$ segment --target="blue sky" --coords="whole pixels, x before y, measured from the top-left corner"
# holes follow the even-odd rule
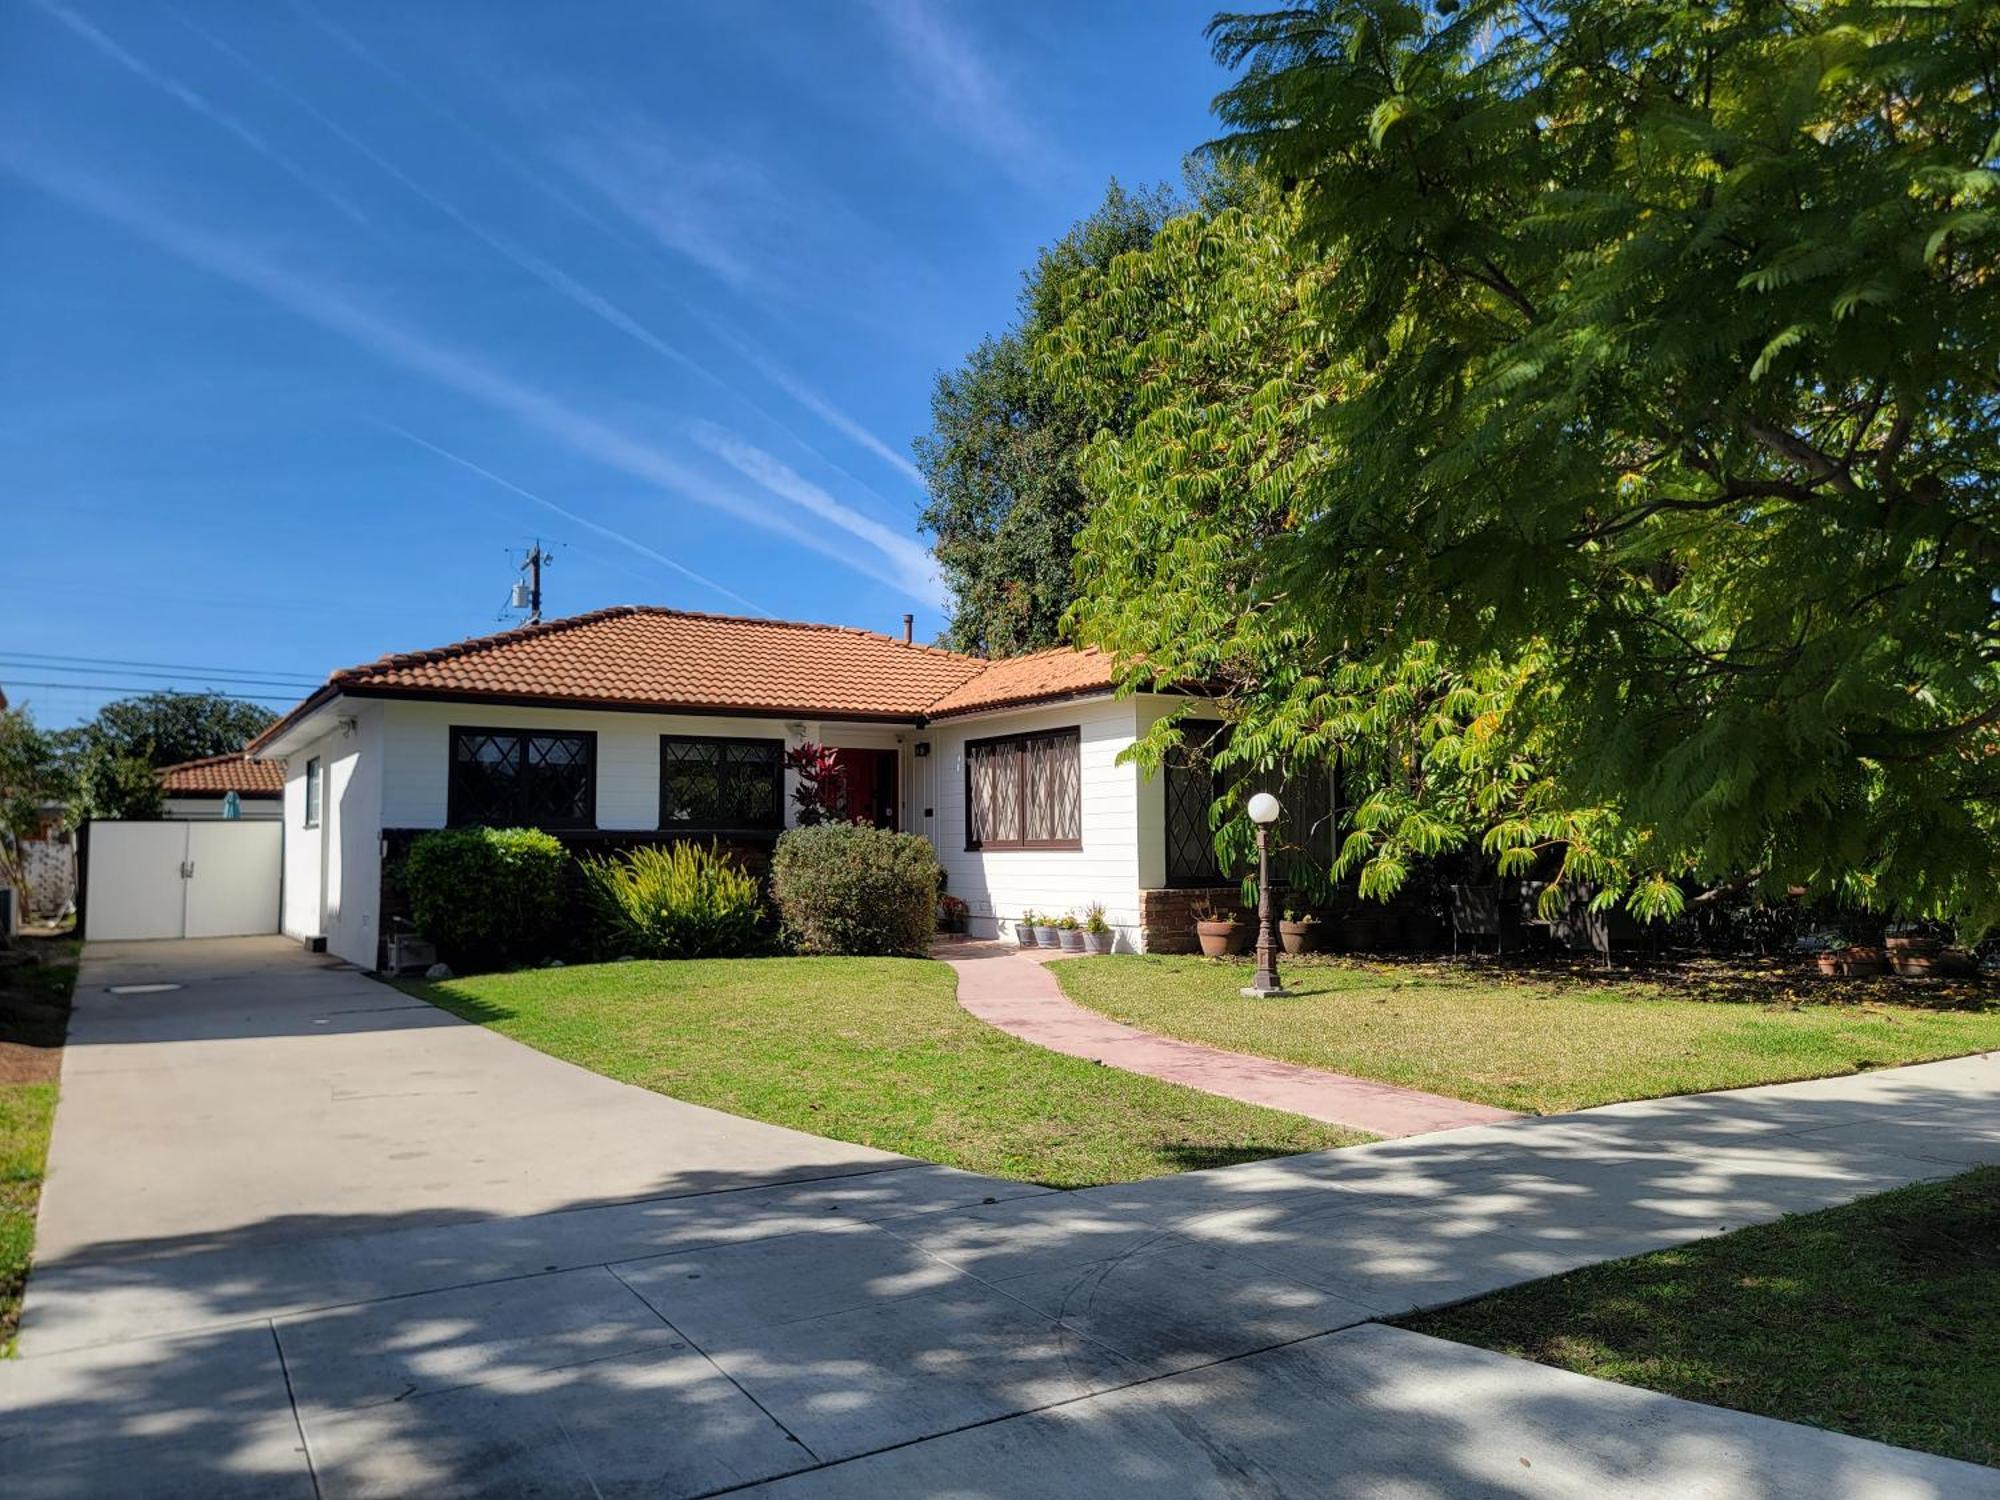
[[[556,544],[546,586],[551,614],[632,601],[894,628],[912,610],[922,639],[942,627],[942,598],[914,522],[922,496],[909,456],[937,374],[1011,319],[1021,268],[1100,198],[1107,182],[1178,181],[1183,155],[1212,131],[1207,105],[1225,81],[1201,38],[1212,4],[877,1],[589,4],[11,0],[0,8],[0,467],[10,567],[0,594],[0,686],[49,726],[77,721],[122,689],[227,684],[279,703],[335,667],[496,629],[517,556],[535,535]]]

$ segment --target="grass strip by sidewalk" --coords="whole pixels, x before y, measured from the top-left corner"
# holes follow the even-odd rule
[[[1164,1035],[1529,1113],[1549,1114],[1613,1102],[1827,1076],[2000,1048],[2000,994],[1991,983],[1922,987],[1887,981],[1798,981],[1796,976],[1739,974],[1707,964],[1688,977],[1548,973],[1419,961],[1320,960],[1283,967],[1288,993],[1254,1001],[1239,994],[1251,973],[1244,963],[1155,955],[1119,955],[1059,961],[1049,967],[1068,997],[1113,1019]]]
[[[953,970],[935,961],[843,958],[759,958],[582,965],[406,984],[408,991],[538,1049],[617,1079],[726,1112],[992,1175],[1067,1189],[1356,1143],[1368,1136],[1042,1050],[989,1027],[957,1006]]]
[[[1917,1184],[1834,1209],[1797,1216],[1666,1251],[1582,1270],[1402,1321],[1413,1330],[1672,1395],[2000,1467],[2000,1167],[1986,1167],[1940,1183]]]
[[[17,949],[0,957],[0,1357],[12,1353],[35,1240],[36,1215],[56,1106],[61,1053],[76,973],[76,944],[65,940],[22,939]]]

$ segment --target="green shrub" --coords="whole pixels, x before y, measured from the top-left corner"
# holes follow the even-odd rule
[[[940,870],[933,849],[923,837],[860,826],[831,824],[790,830],[781,836],[772,860],[771,890],[789,940],[804,954],[922,955],[934,931]]]
[[[756,880],[713,846],[679,843],[668,847],[641,846],[615,857],[584,860],[579,867],[600,924],[600,942],[616,952],[651,958],[731,957],[747,950],[756,939],[761,909]]]
[[[475,969],[545,956],[556,931],[568,858],[562,845],[552,834],[534,829],[457,828],[427,832],[411,842],[402,877],[419,930],[437,947],[441,956],[456,968]]]

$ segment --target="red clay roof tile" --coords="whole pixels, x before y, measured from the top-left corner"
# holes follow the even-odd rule
[[[743,712],[747,714],[920,721],[935,713],[962,713],[1111,688],[1109,659],[1096,652],[1059,649],[999,663],[854,628],[689,612],[650,606],[619,606],[463,641],[431,650],[392,655],[332,674],[325,688],[252,743],[253,752],[313,704],[335,693],[533,700],[592,706]]]
[[[251,760],[238,752],[198,759],[161,768],[157,772],[164,794],[171,796],[220,796],[231,790],[248,797],[283,795],[285,769],[277,763]]]

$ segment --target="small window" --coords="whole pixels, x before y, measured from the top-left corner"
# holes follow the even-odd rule
[[[321,761],[319,757],[312,757],[307,760],[304,779],[304,827],[315,828],[320,825],[322,789],[321,774]]]
[[[784,824],[784,741],[779,739],[668,735],[661,737],[659,827],[716,832],[779,830]]]
[[[452,826],[516,826],[549,829],[583,829],[595,827],[595,734],[581,731],[499,730],[453,727],[451,734],[447,821]]]
[[[967,818],[967,849],[1081,849],[1080,729],[1072,728],[967,742],[965,753],[965,802]]]

